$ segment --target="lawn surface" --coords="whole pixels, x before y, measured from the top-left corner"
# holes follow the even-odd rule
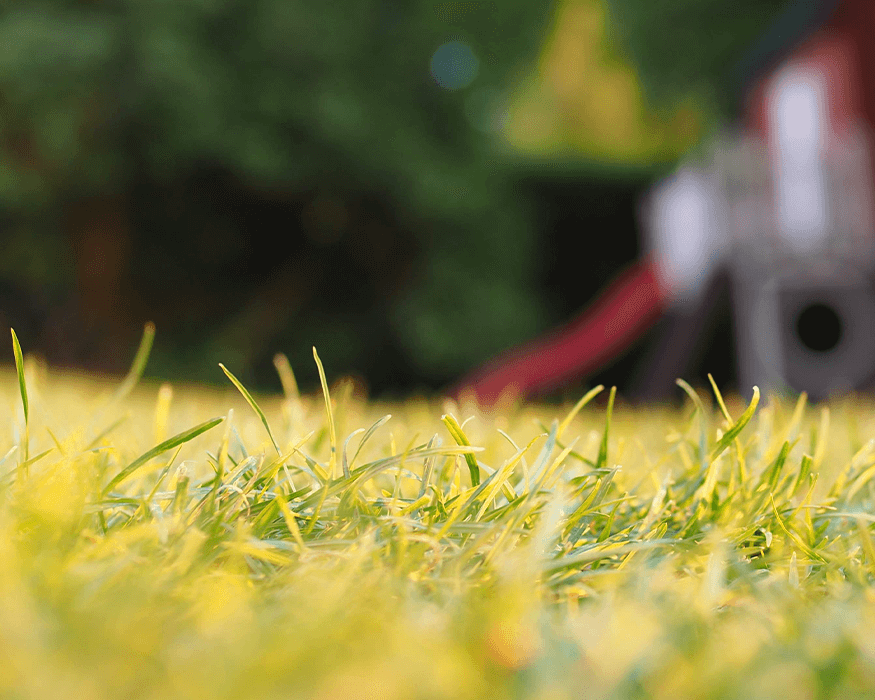
[[[486,413],[472,404],[417,401],[387,407],[368,403],[342,382],[323,395],[299,397],[287,364],[277,360],[286,395],[253,399],[226,368],[227,390],[137,384],[152,339],[148,332],[131,374],[123,383],[60,375],[27,358],[0,377],[0,409],[6,429],[0,450],[0,698],[317,698],[321,699],[602,698],[849,698],[875,695],[875,480],[875,412],[859,397],[823,407],[759,396],[749,405],[689,386],[683,409],[631,410],[608,390],[590,392],[577,407],[505,406]]]

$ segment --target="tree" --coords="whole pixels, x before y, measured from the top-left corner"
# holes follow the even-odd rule
[[[120,0],[114,3],[36,0],[6,5],[0,19],[0,204],[8,217],[9,260],[36,256],[58,286],[68,285],[75,270],[51,261],[61,245],[70,249],[79,286],[106,315],[88,320],[94,328],[130,323],[130,277],[189,274],[205,285],[235,284],[234,278],[210,279],[209,270],[232,270],[231,256],[205,264],[179,253],[191,245],[192,231],[182,230],[169,209],[160,228],[143,232],[131,207],[139,187],[146,182],[153,193],[182,188],[206,168],[220,172],[237,195],[300,202],[299,212],[311,212],[327,200],[378,199],[419,250],[409,284],[389,302],[390,331],[422,376],[441,380],[544,326],[544,304],[532,282],[537,260],[531,213],[514,193],[503,169],[495,128],[507,88],[538,49],[553,4],[350,0],[340,3],[279,0]],[[340,321],[349,351],[335,349],[341,370],[359,368],[379,347]],[[295,327],[293,356],[304,357],[312,341],[305,336],[325,320],[304,310],[285,322]],[[193,353],[232,342],[221,322],[202,319],[198,329],[205,344]],[[245,364],[269,366],[269,345],[283,336],[278,327],[240,358]],[[136,267],[143,237],[160,242],[164,262],[148,270]],[[242,288],[228,315],[258,303],[256,293]],[[180,366],[158,346],[157,359],[171,369]],[[232,235],[237,241],[255,236],[241,225]],[[151,204],[157,211],[168,206],[162,194]],[[114,259],[96,259],[114,249]],[[247,329],[234,331],[242,343]],[[387,261],[386,275],[398,274]]]
[[[691,94],[702,96],[726,118],[738,114],[745,86],[786,46],[822,22],[836,6],[838,0],[739,0],[729,3],[718,0],[667,0],[659,2],[644,0],[606,0],[612,16],[611,24],[616,42],[632,58],[652,102],[662,107],[670,105]]]

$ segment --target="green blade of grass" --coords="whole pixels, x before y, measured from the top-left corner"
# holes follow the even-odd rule
[[[350,477],[350,471],[363,447],[378,429],[388,421],[392,417],[391,414],[387,414],[372,424],[367,430],[360,428],[349,434],[344,442],[342,453],[342,471],[345,478]],[[354,454],[352,460],[348,460],[347,453],[349,443],[353,437],[362,433],[364,433]]]
[[[804,413],[805,406],[807,402],[808,396],[807,392],[802,391],[799,396],[788,426],[788,439],[794,440],[797,435]]]
[[[610,391],[606,413],[605,429],[599,451],[598,457],[596,461],[596,469],[604,468],[607,462],[608,452],[608,445],[610,424],[612,419],[612,414],[616,392],[616,385]]]
[[[535,489],[548,465],[550,456],[555,448],[559,426],[558,422],[554,420],[549,431],[545,443],[532,466],[529,476],[529,481],[526,485],[527,491],[530,492]]]
[[[875,465],[872,465],[861,472],[852,482],[846,492],[843,499],[845,503],[850,503],[861,489],[875,477]]]
[[[313,347],[313,354],[317,367],[326,407],[329,432],[330,453],[329,460],[328,473],[330,478],[335,478],[337,444],[336,429],[328,386],[326,376],[322,362],[315,347]]]
[[[564,419],[560,422],[557,434],[557,438],[560,438],[564,432],[573,420],[576,415],[596,396],[604,389],[604,385],[598,385],[585,394],[578,402]]]
[[[124,415],[111,424],[93,439],[88,444],[85,449],[87,450],[96,447],[100,441],[106,437],[118,427],[130,419],[130,415]]]
[[[279,493],[276,498],[279,508],[287,528],[298,546],[299,553],[304,554],[307,548],[302,536],[295,517],[288,505],[287,496]]]
[[[552,574],[568,569],[579,567],[610,557],[623,555],[633,552],[655,548],[670,547],[677,544],[677,540],[667,539],[653,539],[653,540],[633,542],[626,544],[616,545],[612,544],[606,545],[600,544],[578,554],[556,558],[545,563],[544,568],[545,573]]]
[[[826,447],[830,429],[830,422],[831,414],[828,406],[822,406],[819,427],[820,428],[812,428],[811,446],[809,452],[812,456],[812,470],[816,470],[820,468],[825,455]]]
[[[421,479],[420,489],[418,495],[418,499],[424,498],[433,469],[434,459],[433,457],[429,457],[424,460],[424,464]],[[440,446],[442,444],[438,435],[434,434],[427,444],[426,449],[432,449],[436,446]]]
[[[460,446],[471,447],[470,442],[455,418],[449,414],[444,414],[441,419],[456,443]],[[480,471],[475,456],[470,453],[465,453],[464,458],[469,469],[472,485],[476,487],[480,484]]]
[[[727,422],[727,426],[731,426],[733,422],[730,414],[726,406],[721,393],[712,375],[708,372],[707,376],[715,395],[717,402],[722,414]]]
[[[467,454],[476,451],[480,451],[484,448],[468,446],[459,446],[457,447],[445,447],[425,448],[380,459],[352,470],[349,479],[340,479],[333,481],[314,477],[321,485],[327,485],[330,490],[328,495],[333,495],[376,476],[385,471],[402,463],[407,459],[415,458],[416,459],[434,456],[438,457],[442,456],[447,457]],[[313,505],[318,497],[312,494],[303,501],[304,506]],[[300,465],[295,468],[304,471],[306,471]]]
[[[801,549],[805,552],[808,557],[822,563],[825,563],[825,559],[808,545],[794,532],[790,529],[781,517],[773,497],[770,495],[769,499],[776,521],[783,532]]]
[[[342,451],[342,471],[344,478],[348,478],[350,475],[350,470],[347,452],[349,443],[356,435],[366,432],[364,428],[359,428],[349,434],[344,442],[344,445]]]
[[[804,453],[801,459],[801,465],[792,489],[790,493],[790,497],[795,497],[800,487],[806,480],[811,469],[812,461],[812,457]]]
[[[284,394],[287,400],[292,401],[297,401],[300,397],[298,386],[292,369],[289,361],[286,355],[282,353],[277,353],[274,357],[273,362],[280,379]]]
[[[0,460],[0,466],[2,466],[13,453],[18,450],[18,445],[13,445],[5,454]]]
[[[54,433],[50,428],[46,427],[46,429],[55,445],[56,449],[61,453],[62,457],[67,457],[66,451],[64,450],[63,446],[60,441]]]
[[[236,377],[220,362],[219,366],[241,394],[259,418],[264,426],[269,437],[278,455],[282,454],[275,438],[264,413],[250,393]]]
[[[145,325],[143,334],[130,369],[128,373],[118,387],[111,400],[111,403],[119,402],[128,396],[138,383],[142,377],[150,355],[153,344],[155,333],[155,325],[150,322]]]
[[[160,474],[148,496],[145,502],[151,502],[166,477],[167,476],[181,449],[181,445],[180,445],[170,459]]]
[[[14,329],[10,329],[11,331],[14,357],[23,410],[25,425],[22,461],[22,466],[28,462],[29,452],[29,407],[24,370],[24,364],[22,352],[20,344]]]
[[[693,402],[699,417],[699,453],[700,465],[703,471],[707,468],[706,448],[707,444],[707,437],[706,414],[704,406],[696,391],[683,379],[677,378],[676,383],[690,398]],[[728,411],[725,415],[728,415]]]
[[[740,433],[752,418],[759,402],[760,394],[759,388],[754,385],[752,398],[748,407],[739,419],[722,437],[712,450],[710,458],[712,461],[724,451]]]
[[[766,484],[769,492],[773,493],[777,486],[780,475],[789,453],[793,446],[789,440],[785,440],[778,455],[772,463],[761,473],[759,484]]]
[[[376,431],[392,418],[392,414],[386,414],[371,425],[362,438],[350,463],[350,467],[351,469],[365,444],[369,441]]]
[[[731,427],[733,423],[732,417],[727,408],[721,393],[713,377],[709,372],[708,378],[721,411],[726,421],[727,427]],[[736,438],[733,443],[734,445],[738,468],[738,480],[740,484],[744,484],[747,478],[747,473],[744,455],[741,446],[740,441]],[[735,473],[732,473],[731,485],[735,485]]]
[[[865,562],[870,572],[875,571],[875,548],[869,530],[869,526],[863,518],[856,518],[855,520],[865,555]]]
[[[540,435],[533,438],[524,449],[517,448],[517,452],[497,471],[501,476],[484,499],[481,507],[474,519],[476,521],[481,519],[486,515],[486,511],[491,501],[497,494],[498,489],[501,488],[509,502],[516,500],[518,496],[516,492],[509,482],[510,477],[517,464],[523,459],[523,456],[541,436]],[[528,483],[524,480],[524,484]]]
[[[115,487],[130,476],[138,469],[155,457],[173,448],[186,443],[223,422],[224,417],[216,417],[168,439],[145,453],[131,463],[115,476],[103,489],[101,495],[104,497]]]
[[[50,448],[33,457],[24,462],[22,466],[27,467],[31,466],[55,450],[57,448]]]
[[[23,356],[20,344],[14,329],[10,329],[11,331],[14,357],[16,368],[24,415],[26,425],[29,420],[29,408],[24,371],[24,365]]]

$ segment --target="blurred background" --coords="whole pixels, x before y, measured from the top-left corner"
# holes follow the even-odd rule
[[[34,0],[1,5],[0,26],[0,329],[13,326],[25,347],[55,366],[109,373],[126,371],[146,321],[155,321],[158,334],[147,374],[162,379],[223,384],[220,360],[253,390],[278,390],[272,357],[286,352],[304,390],[317,386],[312,345],[316,345],[331,377],[354,375],[378,398],[437,390],[506,348],[544,332],[578,311],[640,251],[636,207],[641,195],[737,105],[739,59],[786,2],[779,0],[609,0],[442,2],[347,0],[341,3],[282,0],[112,0]],[[728,300],[719,305],[686,379],[698,382],[710,370],[723,386],[735,380]],[[631,393],[653,350],[655,330],[585,383],[607,382]]]

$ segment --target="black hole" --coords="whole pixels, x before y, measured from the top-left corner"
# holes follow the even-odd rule
[[[827,352],[835,348],[840,342],[843,332],[841,319],[833,308],[823,303],[814,303],[805,307],[799,315],[796,324],[796,329],[800,340],[808,349],[818,352]]]

